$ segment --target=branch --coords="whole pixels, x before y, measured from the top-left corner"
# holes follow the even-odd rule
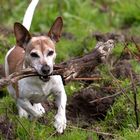
[[[31,76],[37,76],[38,75],[36,71],[34,69],[28,68],[26,69],[24,69],[19,72],[16,72],[12,74],[7,77],[5,77],[1,79],[0,80],[0,89],[4,88],[4,87],[17,82],[19,80],[23,78],[25,78]]]
[[[134,96],[133,94],[134,102],[134,109],[136,121],[136,127],[138,130],[139,125],[139,121],[138,110],[137,95],[138,92],[136,86],[134,82],[134,78],[132,74],[132,71],[130,70],[131,83],[132,83],[133,92]]]
[[[96,46],[93,51],[87,54],[82,57],[78,57],[73,59],[71,59],[65,62],[63,62],[57,65],[55,65],[54,73],[57,74],[62,75],[65,81],[67,82],[74,79],[74,78],[79,77],[83,74],[87,72],[87,70],[92,69],[92,71],[96,67],[102,63],[106,62],[105,61],[108,57],[114,47],[114,43],[113,40],[109,40],[106,42],[98,42]],[[59,67],[58,68],[58,69],[55,68]]]
[[[133,87],[131,83],[130,85],[129,85],[125,88],[124,88],[122,92],[121,88],[119,91],[112,95],[107,96],[97,99],[95,99],[95,100],[88,102],[92,104],[97,102],[101,102],[101,101],[106,99],[109,98],[113,98],[118,96],[122,94],[124,94],[124,92],[130,91]],[[134,86],[139,86],[140,84],[139,82],[134,84],[137,84]],[[138,108],[137,106],[137,110],[140,111]]]
[[[80,78],[80,75],[82,75],[89,69],[95,69],[95,67],[102,63],[106,62],[105,61],[108,57],[114,47],[114,42],[113,40],[109,40],[106,42],[98,42],[96,46],[93,51],[87,54],[82,57],[77,57],[73,59],[71,59],[65,62],[59,63],[61,64],[54,65],[54,69],[53,74],[56,75],[61,75],[64,79],[65,82],[68,82],[72,80],[75,80],[75,78]],[[39,76],[37,72],[33,69],[29,68],[25,69],[24,69],[18,72],[16,72],[12,74],[5,78],[0,79],[0,89],[10,84],[14,83],[23,78],[25,78],[31,76]]]
[[[89,129],[80,128],[75,126],[68,125],[68,128],[75,129],[83,130],[84,131],[93,132],[97,134],[104,135],[102,136],[106,136],[119,137],[116,135],[111,133],[103,132],[97,130]]]

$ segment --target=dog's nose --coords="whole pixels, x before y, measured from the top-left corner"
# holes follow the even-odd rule
[[[47,65],[43,65],[41,69],[42,73],[45,75],[49,74],[50,70],[50,67]]]

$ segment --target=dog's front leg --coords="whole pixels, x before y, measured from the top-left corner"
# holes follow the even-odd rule
[[[30,103],[31,102],[26,99],[22,99],[18,98],[17,101],[18,106],[22,107],[26,112],[27,110],[27,114],[28,112],[31,116],[32,117],[40,117],[43,115],[41,113],[36,110],[34,106]]]
[[[62,133],[66,127],[66,105],[67,97],[65,92],[63,83],[61,77],[62,76],[53,76],[53,88],[52,90],[56,97],[56,104],[58,108],[58,111],[55,117],[55,121],[54,125],[57,131],[57,132]]]

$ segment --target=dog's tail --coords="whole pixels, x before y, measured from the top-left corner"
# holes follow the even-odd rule
[[[32,0],[26,11],[23,19],[23,23],[22,23],[24,27],[28,30],[30,30],[30,28],[33,16],[35,9],[39,1],[40,0]]]

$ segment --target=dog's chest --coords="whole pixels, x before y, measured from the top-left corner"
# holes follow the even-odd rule
[[[19,94],[20,93],[19,97],[22,98],[26,98],[31,101],[34,102],[39,102],[43,101],[47,98],[51,91],[52,85],[51,81],[45,82],[41,81],[38,77],[31,77],[33,78],[29,77],[31,78],[26,78],[19,81],[19,92],[20,90]]]

